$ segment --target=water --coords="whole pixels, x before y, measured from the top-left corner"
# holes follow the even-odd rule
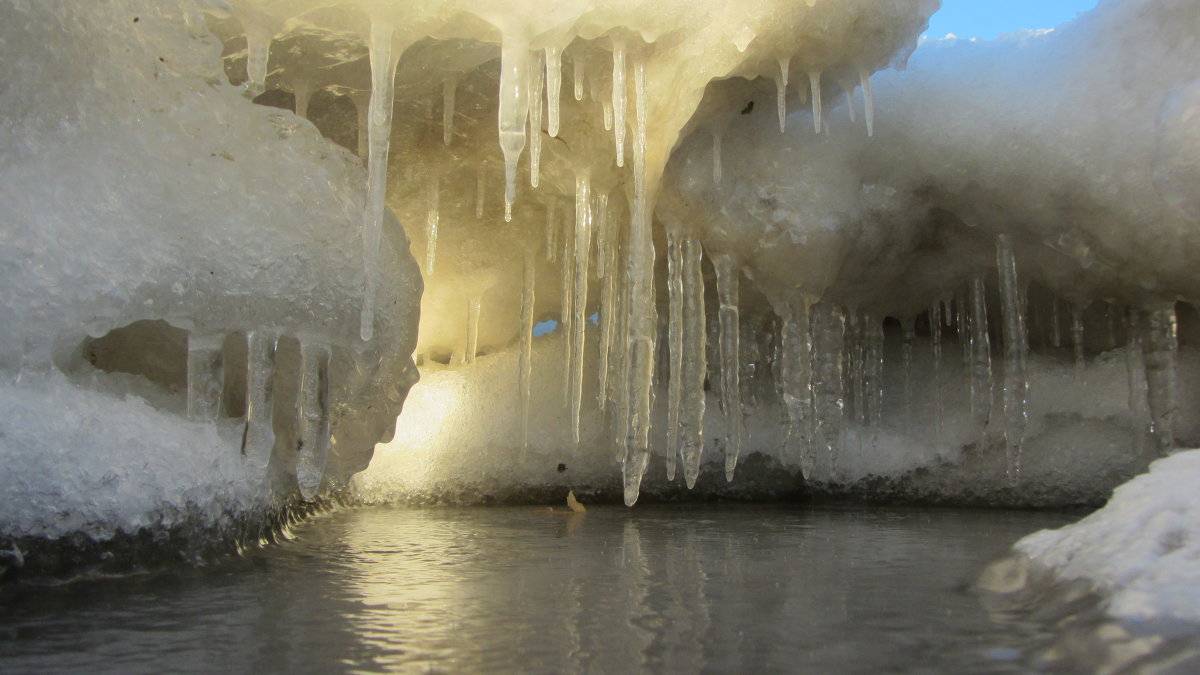
[[[1036,637],[1037,627],[991,618],[970,586],[982,568],[1027,533],[1073,521],[1079,514],[810,506],[644,506],[591,508],[587,514],[567,515],[519,507],[455,509],[358,508],[317,516],[295,529],[296,540],[259,549],[220,564],[53,586],[10,585],[0,593],[0,672],[137,672],[190,671],[253,672],[697,672],[1017,672],[1029,669],[1018,655]]]

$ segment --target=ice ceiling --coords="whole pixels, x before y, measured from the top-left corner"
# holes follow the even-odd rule
[[[276,0],[56,3],[3,2],[0,53],[11,73],[0,88],[3,229],[0,349],[9,475],[2,521],[24,535],[147,521],[180,521],[345,486],[351,475],[364,498],[473,498],[542,485],[605,488],[616,473],[627,504],[680,483],[717,492],[736,475],[749,494],[768,494],[783,481],[955,499],[1051,504],[1095,499],[1157,455],[1200,439],[1200,427],[1175,410],[1199,397],[1192,349],[1200,247],[1200,21],[1189,1],[1112,0],[1056,31],[986,43],[945,41],[912,50],[937,0],[494,2]],[[556,332],[534,338],[533,323],[550,319]]]

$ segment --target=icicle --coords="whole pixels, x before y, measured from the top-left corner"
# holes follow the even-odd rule
[[[308,118],[308,107],[313,91],[311,83],[306,80],[302,79],[297,81],[293,84],[294,106],[294,111],[297,116],[303,118]]]
[[[912,357],[915,338],[915,322],[913,318],[907,317],[902,320],[903,343],[902,352],[904,375],[904,408],[906,420],[911,418],[912,412],[913,391],[912,386]]]
[[[864,117],[869,137],[873,136],[874,122],[874,110],[872,86],[869,75],[866,70],[860,70],[860,83],[863,91],[864,107]]]
[[[295,444],[297,454],[295,471],[300,493],[303,499],[314,499],[318,493],[324,476],[331,439],[329,365],[331,353],[328,347],[300,343],[300,384],[297,396],[297,436]]]
[[[1085,307],[1077,304],[1072,304],[1071,308],[1072,318],[1072,341],[1074,350],[1075,364],[1075,375],[1077,380],[1081,378],[1086,364],[1084,346],[1084,329],[1083,316]]]
[[[265,466],[274,445],[274,435],[272,427],[272,407],[276,341],[275,334],[257,330],[247,332],[246,413],[241,450],[242,454]]]
[[[1059,309],[1059,302],[1056,296],[1051,301],[1051,340],[1053,347],[1058,348],[1062,347],[1061,324]]]
[[[1145,370],[1145,376],[1151,423],[1151,434],[1160,457],[1171,453],[1175,448],[1174,421],[1177,406],[1176,385],[1177,335],[1177,319],[1173,303],[1148,311],[1143,320],[1144,331],[1141,344]]]
[[[635,111],[636,119],[633,148],[634,206],[629,239],[628,282],[629,302],[629,369],[627,383],[629,394],[629,449],[623,466],[624,496],[627,506],[636,502],[641,480],[649,461],[653,379],[657,322],[654,285],[654,268],[655,254],[651,228],[652,206],[648,203],[646,158],[648,121],[645,64],[639,61],[634,68]]]
[[[439,179],[435,176],[428,187],[427,207],[425,276],[430,277],[434,274],[439,220]]]
[[[561,47],[545,47],[547,118],[547,134],[552,137],[557,137],[559,129],[560,119],[561,73]]]
[[[1146,409],[1148,396],[1144,380],[1145,368],[1142,357],[1143,347],[1140,326],[1140,313],[1135,308],[1129,308],[1125,324],[1128,340],[1126,351],[1126,361],[1128,384],[1128,402],[1131,426],[1136,456],[1140,459],[1145,455],[1144,442],[1145,431],[1148,425],[1149,414]]]
[[[563,381],[562,398],[565,408],[570,409],[571,376],[573,371],[573,352],[572,345],[574,310],[573,306],[574,294],[574,271],[575,229],[569,210],[564,212],[561,223],[562,231],[562,238],[560,256],[560,326],[563,339]]]
[[[532,248],[524,247],[523,284],[521,311],[521,323],[522,327],[520,349],[519,374],[519,385],[521,405],[521,435],[523,452],[528,446],[529,417],[532,368],[532,333],[534,322],[535,282],[535,271]]]
[[[779,389],[789,425],[788,437],[798,437],[810,416],[808,412],[811,407],[811,354],[812,350],[808,303],[802,299],[788,304],[787,309],[782,317],[782,330],[779,365]]]
[[[612,236],[610,220],[608,210],[608,194],[599,194],[597,198],[597,205],[595,222],[597,230],[596,265],[596,277],[603,280],[608,272],[608,249],[612,244],[611,240]]]
[[[856,102],[855,98],[855,87],[852,85],[846,88],[847,110],[848,110],[851,123],[857,122]]]
[[[360,318],[360,338],[369,342],[373,337],[375,295],[379,276],[378,259],[385,207],[387,160],[390,142],[395,71],[397,59],[392,56],[393,24],[372,20],[369,44],[372,84],[369,108],[368,131],[368,180],[362,229],[363,259],[365,286],[364,300]]]
[[[224,336],[219,334],[199,336],[189,333],[187,344],[187,414],[189,419],[208,420],[216,419],[220,411],[224,378],[223,344]]]
[[[940,445],[944,423],[944,409],[941,372],[942,368],[942,358],[941,335],[942,331],[940,313],[941,309],[940,302],[934,302],[929,311],[929,321],[933,359],[934,388],[935,400],[935,439]]]
[[[511,35],[505,35],[502,41],[500,86],[498,123],[500,143],[505,162],[505,221],[510,222],[512,218],[512,207],[516,198],[516,175],[517,165],[526,143],[526,128],[529,109],[529,69],[530,53],[526,42]]]
[[[976,277],[971,284],[971,303],[972,307],[970,340],[971,344],[971,370],[972,394],[971,407],[973,419],[976,427],[981,433],[988,424],[992,402],[992,378],[990,354],[990,343],[984,281],[982,277]]]
[[[593,224],[592,220],[590,171],[576,172],[576,207],[574,237],[574,294],[572,305],[574,311],[571,338],[571,386],[570,397],[573,441],[578,444],[580,440],[580,414],[582,399],[584,357],[587,319],[586,315],[590,250]]]
[[[692,490],[699,475],[703,445],[703,420],[706,403],[705,381],[707,372],[705,317],[704,281],[701,265],[702,259],[702,249],[699,241],[690,235],[683,237],[682,250],[683,312],[681,381],[681,407],[679,421],[680,450],[685,481],[688,488]]]
[[[486,190],[486,179],[487,163],[481,163],[476,172],[475,213],[476,219],[482,219],[484,211]]]
[[[548,200],[546,205],[547,217],[545,235],[546,257],[548,261],[552,262],[556,261],[557,255],[557,237],[559,227],[555,217],[555,213],[557,201],[557,197],[551,196]]]
[[[456,90],[458,85],[458,75],[452,75],[443,81],[443,143],[447,146],[450,144],[454,131]]]
[[[680,409],[682,394],[683,330],[684,311],[683,256],[681,237],[675,226],[667,226],[668,246],[668,279],[667,284],[669,305],[668,336],[670,359],[670,371],[668,389],[668,419],[666,431],[666,464],[668,481],[674,480],[681,431],[679,427]]]
[[[270,47],[273,36],[269,29],[257,29],[252,27],[246,32],[247,50],[247,84],[250,94],[256,95],[265,91]]]
[[[1003,382],[1004,412],[1004,430],[1006,442],[1007,473],[1010,483],[1015,484],[1019,478],[1022,445],[1027,422],[1027,401],[1026,342],[1025,319],[1022,311],[1015,258],[1009,235],[1001,234],[997,240],[997,262],[999,277],[1005,364]]]
[[[776,79],[777,97],[777,110],[780,132],[785,132],[787,111],[786,94],[788,84],[789,74],[790,57],[782,57],[779,59],[780,71],[780,77]]]
[[[727,481],[732,481],[743,438],[743,426],[739,378],[739,325],[738,292],[740,271],[731,255],[714,255],[713,260],[716,273],[719,302],[722,402],[725,418],[726,451],[725,472]]]
[[[604,411],[609,397],[608,382],[610,355],[615,349],[613,341],[617,325],[617,317],[620,289],[619,285],[620,275],[615,267],[619,250],[618,243],[615,239],[611,241],[605,239],[599,246],[599,253],[609,271],[605,277],[601,292],[601,307],[600,311],[601,327],[601,341],[599,353],[600,360],[598,374],[597,398],[600,410]]]
[[[532,188],[538,188],[540,179],[540,159],[542,144],[542,115],[543,77],[544,69],[540,56],[535,54],[531,60],[530,83],[530,100],[529,121],[531,158],[530,163],[530,180]]]
[[[576,101],[582,101],[584,96],[584,78],[586,71],[586,57],[581,54],[577,54],[573,59],[573,93]]]
[[[842,360],[844,345],[845,315],[839,307],[831,303],[823,302],[814,307],[812,326],[813,363],[812,372],[814,434],[826,451],[829,461],[829,478],[837,477],[837,452],[841,445],[844,428],[845,390],[843,381]],[[812,476],[814,457],[808,456],[804,467],[806,476]]]
[[[612,87],[613,127],[615,138],[616,163],[618,167],[624,167],[624,149],[626,133],[626,117],[627,97],[626,93],[625,42],[619,39],[614,39],[612,46],[613,53]]]
[[[614,112],[611,98],[602,101],[602,107],[603,123],[605,131],[610,131],[613,129],[614,119]]]
[[[475,363],[478,350],[478,345],[479,323],[481,308],[481,300],[478,298],[473,298],[468,302],[467,331],[467,336],[465,354],[465,359],[466,363],[471,364]]]
[[[365,164],[368,160],[369,152],[370,102],[370,95],[353,95],[353,100],[356,108],[357,124],[357,155]]]
[[[721,153],[722,138],[720,133],[714,131],[712,135],[712,150],[713,168],[712,170],[714,183],[719,184],[722,179],[722,151]]]
[[[861,426],[864,420],[864,414],[863,385],[861,377],[862,353],[860,318],[856,311],[851,311],[846,316],[844,335],[845,343],[843,349],[844,370],[847,375],[847,398],[851,406],[852,420]]]
[[[822,107],[820,81],[821,75],[820,71],[808,71],[809,76],[812,106],[812,114],[815,133],[821,133],[822,129]]]
[[[867,400],[869,413],[868,422],[873,428],[878,429],[882,423],[882,412],[884,391],[883,376],[883,358],[884,334],[882,324],[882,320],[877,317],[868,316],[864,327],[866,335],[865,355],[866,359],[865,378],[868,388]]]

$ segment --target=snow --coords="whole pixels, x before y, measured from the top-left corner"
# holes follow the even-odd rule
[[[1200,503],[1195,486],[1200,479],[1200,450],[1185,450],[1151,464],[1150,471],[1117,488],[1106,506],[1078,522],[1056,530],[1044,530],[1020,540],[1013,549],[1041,568],[1048,569],[1060,580],[1087,580],[1107,596],[1107,612],[1117,619],[1176,619],[1200,623]]]

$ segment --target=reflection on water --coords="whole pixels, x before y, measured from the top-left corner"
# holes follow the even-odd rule
[[[261,672],[436,671],[608,672],[657,671],[1020,671],[1028,668],[1013,660],[1032,627],[994,623],[968,587],[980,570],[1024,534],[1074,519],[1064,514],[900,509],[726,506],[594,507],[585,514],[564,515],[527,508],[426,509],[378,508],[351,509],[315,518],[296,530],[297,540],[249,553],[245,558],[209,568],[76,583],[57,588],[7,588],[0,597],[0,670],[160,672],[164,669]]]

